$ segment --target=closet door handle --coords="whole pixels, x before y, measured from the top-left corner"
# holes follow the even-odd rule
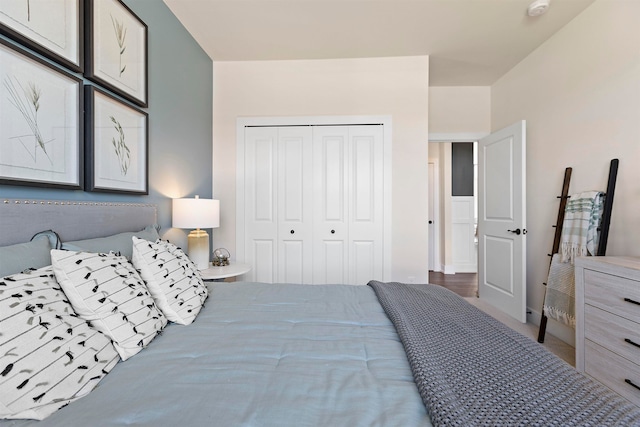
[[[330,234],[335,234],[335,230],[332,229],[330,232],[332,233]]]
[[[625,382],[635,388],[639,390],[640,390],[640,386],[639,386],[635,384],[629,379],[625,379]]]
[[[290,230],[290,234],[294,234],[296,232],[293,230],[294,229]]]
[[[640,344],[636,343],[630,339],[626,338],[625,337],[624,341],[627,342],[627,343],[637,347],[640,347]]]

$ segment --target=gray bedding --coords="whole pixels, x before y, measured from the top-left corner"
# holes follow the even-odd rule
[[[404,351],[394,327],[384,312],[371,288],[364,286],[315,286],[244,283],[214,283],[205,307],[190,326],[171,325],[145,349],[127,361],[119,363],[89,395],[69,405],[42,421],[0,421],[1,426],[174,426],[402,426],[430,426],[430,421],[417,389]]]
[[[640,409],[574,369],[533,341],[517,333],[469,304],[448,290],[439,286],[370,282],[386,312],[394,323],[405,348],[418,388],[435,426],[640,426]]]

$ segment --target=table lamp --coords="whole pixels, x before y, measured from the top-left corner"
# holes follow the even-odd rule
[[[193,229],[188,236],[188,256],[200,271],[209,267],[209,234],[200,228],[215,228],[219,227],[219,200],[205,199],[200,199],[197,194],[194,198],[189,198],[173,199],[172,208],[172,227],[179,228]]]

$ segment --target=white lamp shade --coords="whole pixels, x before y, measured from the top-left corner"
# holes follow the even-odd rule
[[[196,229],[199,228],[215,228],[219,227],[219,200],[205,199],[201,199],[197,196],[194,198],[173,199],[172,208],[172,226],[176,228]]]

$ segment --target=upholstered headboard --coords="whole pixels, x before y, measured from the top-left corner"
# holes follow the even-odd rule
[[[149,225],[157,222],[157,206],[153,204],[109,202],[1,199],[0,204],[0,246],[4,246],[29,241],[34,234],[49,229],[56,231],[63,241],[67,241],[100,237],[128,231],[138,231]]]

